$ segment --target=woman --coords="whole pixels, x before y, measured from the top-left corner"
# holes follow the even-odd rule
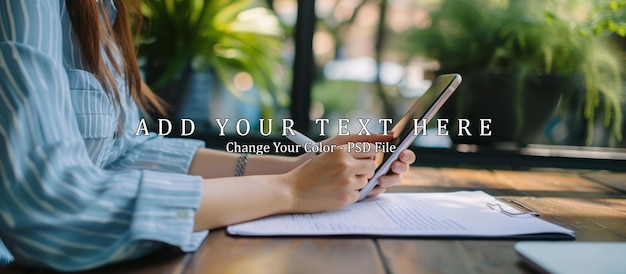
[[[17,262],[31,267],[50,268],[64,271],[81,270],[142,256],[165,244],[190,252],[195,251],[210,229],[278,213],[317,212],[335,209],[354,202],[374,169],[371,153],[348,153],[342,150],[316,156],[304,155],[296,158],[273,156],[242,156],[203,148],[203,142],[186,139],[169,139],[152,136],[133,136],[139,121],[139,110],[163,110],[159,99],[141,82],[132,45],[127,8],[136,7],[139,3],[119,0],[34,0],[24,1],[0,0],[0,227],[0,236],[8,251],[0,243],[0,260]],[[386,187],[400,183],[400,175],[416,157],[411,151],[404,151],[392,168],[395,173],[382,178],[373,195],[383,192]],[[328,143],[342,144],[349,140],[370,142],[386,140],[385,136],[331,138]],[[233,177],[235,166],[239,172],[242,177]]]

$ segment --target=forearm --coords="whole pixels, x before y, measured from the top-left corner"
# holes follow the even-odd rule
[[[204,179],[200,204],[194,217],[194,229],[199,230],[215,228],[281,213],[311,213],[332,210],[354,203],[359,197],[359,190],[365,186],[377,167],[372,160],[376,152],[348,152],[343,148],[336,151],[315,156],[308,154],[299,157],[290,164],[299,164],[284,174],[232,177],[234,162],[238,156],[216,151],[201,151],[194,160],[196,164],[207,164],[209,160],[214,161],[217,166],[212,167],[213,170],[226,169],[228,178]],[[282,157],[271,157],[265,162],[260,160],[252,171],[259,172],[266,168],[268,173],[277,171],[284,167],[272,167],[282,161],[290,159]],[[398,161],[392,165],[392,169],[396,174],[386,175],[389,180],[384,187],[399,183],[400,179],[398,172],[404,172],[409,166]],[[399,157],[407,163],[413,163],[414,153],[404,153]],[[227,165],[222,165],[219,157],[228,158]],[[202,159],[202,157],[217,157],[214,159]],[[297,161],[304,161],[300,165]]]
[[[287,183],[287,179],[282,175],[267,175],[265,176],[249,176],[224,178],[204,180],[203,192],[200,204],[195,216],[194,223],[194,228],[196,231],[221,227],[228,225],[276,214],[289,212],[293,206],[293,198]]]
[[[241,155],[217,150],[203,148],[198,150],[194,156],[188,174],[201,176],[206,179],[213,178],[231,177],[234,176],[234,170],[237,158]],[[250,155],[246,166],[244,175],[258,175],[281,174],[289,171],[308,160],[307,156],[293,157],[270,155]]]

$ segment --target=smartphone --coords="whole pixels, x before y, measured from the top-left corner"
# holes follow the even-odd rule
[[[462,81],[462,77],[458,74],[445,74],[437,77],[427,91],[415,103],[406,113],[402,118],[395,123],[392,129],[393,133],[392,143],[397,146],[393,153],[384,153],[380,158],[381,154],[376,156],[378,166],[373,176],[365,187],[360,190],[360,194],[359,201],[363,200],[374,188],[377,184],[380,177],[390,172],[391,164],[398,159],[399,154],[410,146],[421,132],[425,125],[433,118],[436,113],[450,97]]]

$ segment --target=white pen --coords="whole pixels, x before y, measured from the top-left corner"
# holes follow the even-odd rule
[[[305,144],[310,143],[308,144],[312,145],[318,142],[316,142],[305,135],[297,131],[292,129],[294,135],[286,135],[286,137],[294,143],[301,146],[305,146]],[[318,155],[322,152],[317,151],[319,152],[315,152],[316,155]]]

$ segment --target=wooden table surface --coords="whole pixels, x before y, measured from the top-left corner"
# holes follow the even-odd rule
[[[99,269],[94,272],[153,273],[177,274],[182,273],[257,273],[261,274],[300,273],[475,273],[481,272],[528,273],[529,269],[522,265],[513,248],[516,241],[504,240],[405,239],[308,237],[230,237],[222,230],[214,230],[196,253],[153,256],[136,261]],[[591,172],[563,170],[547,170],[525,171],[463,169],[442,169],[413,167],[404,177],[403,184],[389,190],[395,192],[445,192],[463,190],[482,190],[492,195],[514,198],[542,212],[541,218],[576,231],[576,241],[626,241],[626,173]],[[32,273],[28,270],[14,266],[3,269],[10,273]]]

